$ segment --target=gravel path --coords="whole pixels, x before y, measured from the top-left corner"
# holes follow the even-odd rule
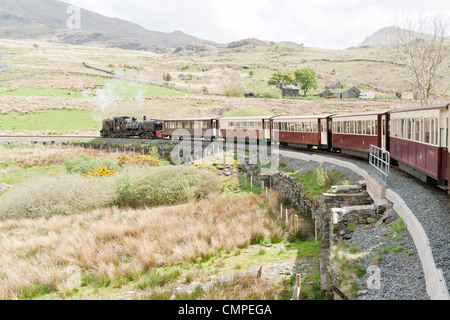
[[[366,263],[371,260],[378,251],[387,250],[391,247],[405,249],[399,253],[391,250],[383,255],[381,265],[381,273],[382,279],[385,283],[381,290],[374,292],[369,291],[367,295],[361,297],[361,299],[373,299],[390,300],[399,299],[418,300],[429,299],[425,289],[425,282],[421,263],[413,241],[408,231],[402,231],[401,235],[402,239],[400,244],[396,241],[386,238],[388,227],[384,226],[373,230],[358,230],[352,240],[356,242],[361,241],[361,247],[365,249],[376,248],[375,252],[368,256]],[[448,288],[450,288],[450,198],[444,191],[426,184],[404,172],[394,168],[391,172],[388,184],[391,189],[399,194],[420,222],[428,236],[436,265],[438,269],[442,269]],[[372,170],[368,162],[354,158],[338,156],[338,159],[352,163],[369,172]],[[367,277],[361,281],[361,288],[366,288]],[[333,161],[333,157],[330,157],[330,165]],[[394,212],[397,220],[399,216]],[[345,172],[346,168],[341,169]]]

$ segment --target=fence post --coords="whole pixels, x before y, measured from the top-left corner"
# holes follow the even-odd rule
[[[315,217],[315,242],[317,242],[318,238],[317,222],[317,214]]]
[[[295,300],[301,300],[301,281],[302,283],[301,275],[297,274],[296,277],[296,283],[295,296]]]
[[[280,219],[283,220],[282,217],[283,219],[283,203],[281,203],[280,206]]]

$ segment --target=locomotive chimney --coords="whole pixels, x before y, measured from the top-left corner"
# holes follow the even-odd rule
[[[143,118],[145,122],[147,119],[147,117],[145,116]]]

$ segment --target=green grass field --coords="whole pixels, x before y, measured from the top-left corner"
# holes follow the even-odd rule
[[[5,115],[0,115],[0,131],[10,131],[14,133],[20,132],[24,130],[31,131],[47,131],[56,132],[59,134],[64,134],[71,130],[77,130],[82,131],[96,129],[100,130],[102,115],[93,112],[77,110],[51,110],[40,113],[34,114],[20,114],[15,112],[11,112]]]

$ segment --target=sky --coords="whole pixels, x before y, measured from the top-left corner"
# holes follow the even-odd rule
[[[344,49],[361,44],[367,37],[383,27],[395,25],[405,16],[430,15],[438,14],[444,17],[450,17],[450,0],[283,0],[125,0],[62,0],[68,3],[110,17],[116,17],[136,23],[152,31],[171,32],[179,30],[202,39],[224,44],[246,38],[256,38],[269,41],[292,41],[310,47],[333,49]]]

